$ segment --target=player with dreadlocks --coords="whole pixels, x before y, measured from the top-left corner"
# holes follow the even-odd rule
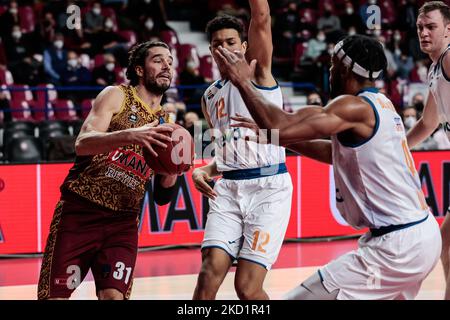
[[[372,38],[357,35],[348,37],[335,45],[330,72],[331,91],[333,98],[326,107],[308,106],[294,113],[287,113],[270,104],[253,88],[251,81],[257,61],[253,60],[249,65],[239,52],[233,53],[223,48],[218,48],[220,70],[231,80],[238,89],[255,122],[242,117],[233,117],[237,122],[233,125],[251,128],[278,129],[280,144],[317,160],[333,165],[337,206],[344,219],[356,229],[370,228],[368,232],[360,238],[358,250],[352,251],[327,264],[286,295],[289,299],[413,299],[417,294],[422,282],[438,262],[441,250],[441,240],[438,224],[426,204],[417,172],[406,142],[405,132],[401,119],[390,100],[374,87],[374,82],[383,72],[387,63],[381,44]],[[315,140],[331,136],[331,140]]]
[[[173,131],[166,126],[157,126],[163,119],[168,122],[168,117],[162,110],[160,104],[163,94],[169,87],[173,76],[172,59],[168,46],[161,42],[145,42],[135,46],[130,52],[127,75],[131,85],[110,86],[106,88],[97,96],[76,140],[76,160],[61,187],[61,196],[54,213],[42,263],[38,288],[38,299],[67,299],[91,269],[95,280],[96,292],[99,299],[110,300],[128,299],[130,295],[138,245],[138,228],[137,223],[147,184],[152,176],[152,171],[145,162],[142,148],[146,148],[155,155],[152,145],[164,146],[171,139],[162,133]],[[160,205],[170,202],[177,175],[164,176],[156,175],[154,200]]]

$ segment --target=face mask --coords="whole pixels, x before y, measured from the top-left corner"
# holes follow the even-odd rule
[[[401,35],[397,34],[395,35],[394,36],[394,40],[396,41],[400,41],[401,39]]]
[[[17,8],[10,8],[10,10],[9,10],[11,14],[16,15],[18,12]]]
[[[93,8],[92,12],[96,15],[100,15],[101,13],[101,9],[96,7],[97,8]]]
[[[196,65],[197,66],[195,62],[193,61],[189,61],[188,63],[187,61],[186,67],[190,69],[196,69]]]
[[[107,70],[111,72],[112,71],[114,70],[115,66],[115,64],[113,63],[107,63],[105,66]]]
[[[371,5],[373,5],[377,3],[377,1],[375,0],[370,0],[367,2]]]
[[[73,68],[76,68],[78,64],[78,63],[77,59],[69,59],[68,61],[68,65]]]
[[[111,29],[113,26],[114,25],[112,21],[111,20],[107,20],[105,23],[105,27]]]
[[[346,8],[346,13],[349,15],[353,14],[354,11],[353,8]]]
[[[348,35],[350,35],[351,36],[356,34],[356,31],[354,29],[350,29],[352,30],[349,30]]]
[[[419,111],[422,111],[424,109],[424,105],[423,102],[419,101],[418,103],[417,101],[414,105],[415,109]]]
[[[170,113],[169,114],[169,119],[171,123],[175,123],[177,118],[177,114],[172,112]]]
[[[409,117],[405,117],[404,121],[404,125],[408,128],[412,128],[416,122],[416,117],[412,116],[407,116]]]
[[[21,31],[13,31],[12,33],[12,37],[15,39],[20,39],[22,34]]]
[[[325,41],[325,39],[326,37],[322,34],[317,36],[317,40],[321,41],[321,42]]]
[[[147,4],[148,4],[152,1],[150,0],[145,0],[144,2]]]
[[[147,21],[145,23],[146,28],[149,30],[153,29],[154,23],[152,19],[147,19]]]
[[[64,44],[62,40],[57,40],[54,42],[54,46],[58,49],[61,49],[62,48]]]
[[[373,33],[374,35],[378,37],[379,36],[381,35],[381,30],[379,29],[375,29]]]

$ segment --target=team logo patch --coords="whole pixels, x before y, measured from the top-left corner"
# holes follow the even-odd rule
[[[396,131],[398,131],[402,132],[403,130],[403,126],[401,118],[397,117],[394,118],[394,119]]]
[[[129,119],[130,122],[135,123],[137,122],[138,118],[139,117],[135,114],[130,114]]]

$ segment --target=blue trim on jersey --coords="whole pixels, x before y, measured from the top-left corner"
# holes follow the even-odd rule
[[[274,86],[270,87],[261,86],[252,81],[252,84],[258,89],[262,90],[271,91],[275,90],[280,87],[279,86],[278,82],[275,83],[278,83]]]
[[[233,180],[243,180],[252,179],[270,176],[285,173],[287,172],[287,168],[285,163],[276,164],[264,167],[257,168],[245,169],[226,171],[223,172],[222,175],[224,179]],[[265,172],[261,172],[264,170]]]
[[[343,146],[348,147],[355,148],[361,146],[369,141],[374,137],[377,132],[379,128],[380,120],[378,112],[375,106],[372,101],[368,98],[364,96],[361,97],[363,98],[369,103],[373,110],[375,115],[376,121],[374,129],[372,135],[365,140],[362,141],[356,144],[344,143],[340,141]]]
[[[405,224],[399,225],[394,225],[384,226],[376,229],[370,228],[370,231],[373,237],[378,237],[391,232],[407,228],[421,223],[427,220],[429,215],[429,213],[426,217],[420,220]]]
[[[219,89],[221,89],[223,87],[220,83],[220,80],[217,80],[214,84],[215,87]]]
[[[227,253],[233,261],[237,259],[224,248],[220,246],[216,245],[212,245],[210,246],[205,246],[201,248],[201,250],[210,248],[214,248],[221,249]]]
[[[251,262],[257,264],[261,266],[265,269],[268,270],[267,266],[261,263],[247,258],[239,257],[238,260],[243,260]]]
[[[356,96],[357,96],[364,92],[379,93],[379,90],[377,88],[373,87],[366,87],[368,88],[364,88],[357,93]]]

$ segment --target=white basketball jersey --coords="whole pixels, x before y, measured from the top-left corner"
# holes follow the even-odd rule
[[[438,60],[430,66],[428,76],[428,80],[430,91],[435,99],[440,117],[441,124],[450,142],[450,74],[450,70],[445,70],[446,74],[442,72],[442,61],[445,53],[450,50],[450,44],[444,52],[443,52]]]
[[[204,97],[207,112],[214,130],[215,142],[215,157],[218,170],[222,172],[225,171],[263,167],[285,162],[285,149],[271,144],[258,144],[254,142],[245,140],[245,136],[256,136],[252,130],[245,128],[235,128],[229,127],[232,121],[230,117],[239,114],[245,117],[252,118],[237,88],[229,80],[218,80],[211,85],[205,92]],[[283,104],[282,93],[279,86],[268,88],[262,87],[255,85],[259,92],[269,101],[276,105],[281,109]]]
[[[344,145],[335,134],[332,138],[332,148],[334,172],[336,187],[336,205],[344,219],[352,226],[358,229],[366,227],[377,228],[384,226],[404,224],[419,220],[429,214],[417,172],[407,144],[405,132],[401,117],[397,114],[393,105],[388,98],[373,88],[368,88],[357,95],[363,97],[372,107],[376,116],[376,123],[373,134],[368,140],[357,145]]]

